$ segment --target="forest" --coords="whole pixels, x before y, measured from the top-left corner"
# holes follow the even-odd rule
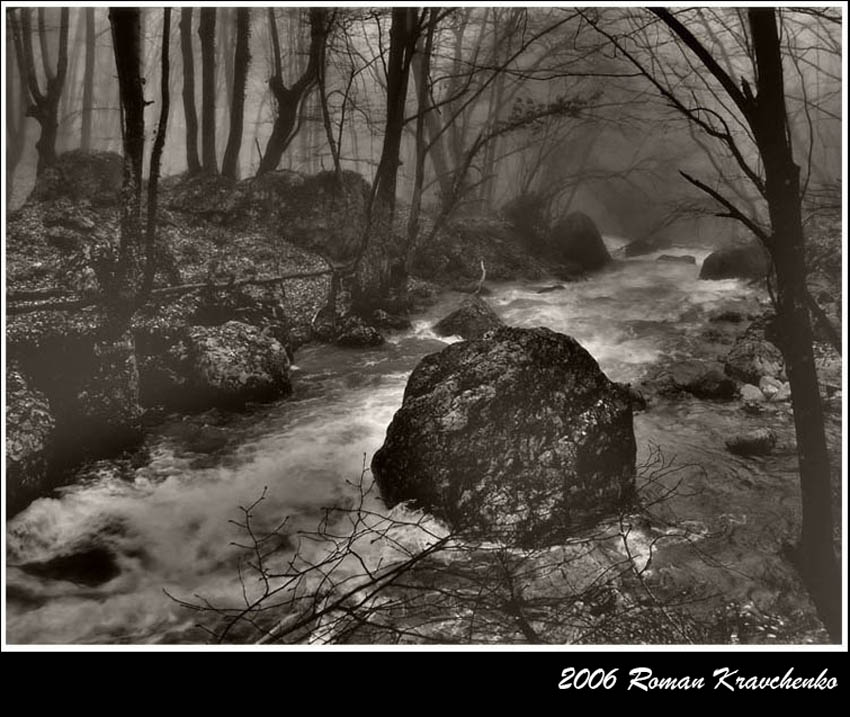
[[[792,645],[842,642],[844,432],[842,7],[701,7],[347,6],[5,7],[4,221],[6,641],[11,644],[657,644]]]

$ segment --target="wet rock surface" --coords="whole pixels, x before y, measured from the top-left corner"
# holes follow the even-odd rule
[[[767,455],[772,451],[776,444],[777,438],[774,432],[767,428],[762,428],[757,430],[745,433],[731,438],[726,441],[726,446],[729,451],[736,454],[744,456],[759,455]]]
[[[287,394],[291,391],[288,354],[282,344],[256,327],[234,321],[215,327],[193,327],[189,330],[186,341],[188,374],[187,390],[204,405],[239,406],[249,401],[267,401]]]
[[[618,509],[629,497],[633,486],[635,450],[630,396],[619,386],[609,381],[591,356],[573,338],[547,330],[502,327],[484,339],[457,343],[423,359],[410,376],[402,405],[388,429],[386,440],[372,461],[372,469],[387,505],[408,501],[442,519],[457,530],[524,545],[553,544],[577,527]]]
[[[460,307],[434,325],[434,332],[440,336],[460,336],[465,339],[474,339],[481,338],[486,333],[503,325],[502,321],[491,307],[481,298],[474,296],[464,300]]]
[[[339,323],[334,341],[337,345],[352,348],[365,348],[378,346],[384,343],[384,338],[380,331],[359,317],[353,315],[342,318]]]
[[[781,352],[769,338],[775,333],[770,315],[754,320],[732,347],[724,360],[726,374],[743,383],[758,385],[764,376],[775,378],[784,377],[784,362]]]
[[[768,260],[767,253],[761,245],[753,241],[745,245],[721,249],[711,253],[703,262],[700,273],[699,278],[706,280],[715,280],[735,278],[750,279],[762,279],[766,274],[768,267]]]
[[[573,212],[563,217],[553,226],[549,239],[549,252],[557,262],[577,264],[586,270],[594,270],[600,268],[612,260],[610,256],[599,231],[592,219],[586,214],[579,212]]]

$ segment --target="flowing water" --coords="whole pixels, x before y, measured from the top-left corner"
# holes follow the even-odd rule
[[[298,527],[317,523],[325,506],[350,503],[364,466],[382,442],[387,425],[400,405],[407,377],[420,358],[447,345],[430,332],[431,324],[454,307],[461,297],[450,294],[414,321],[413,330],[392,336],[386,345],[372,350],[348,350],[324,346],[304,348],[298,356],[292,398],[235,415],[212,411],[194,417],[173,417],[150,431],[144,449],[125,459],[98,462],[81,469],[75,483],[31,504],[7,524],[7,639],[13,643],[154,643],[204,640],[194,625],[196,617],[165,594],[189,597],[197,593],[210,600],[231,599],[240,589],[235,567],[240,509],[263,495],[263,516],[290,517]],[[735,280],[698,282],[698,266],[706,252],[690,249],[678,251],[697,255],[697,265],[657,262],[654,255],[624,260],[588,280],[538,294],[553,281],[512,283],[496,286],[488,300],[509,325],[545,326],[574,336],[594,355],[611,380],[635,381],[655,364],[707,350],[695,337],[709,325],[707,317],[721,305],[757,306],[754,290]],[[749,421],[737,404],[713,404],[689,400],[662,406],[636,416],[635,427],[642,460],[656,444],[670,457],[703,465],[691,491],[680,495],[674,509],[705,534],[717,529],[745,531],[747,540],[723,542],[729,559],[758,573],[765,569],[758,550],[773,551],[780,535],[793,529],[796,519],[795,463],[790,428],[780,435],[780,449],[772,458],[744,459],[729,455],[722,443]],[[381,510],[379,500],[370,496],[371,505]],[[739,590],[732,583],[719,589]]]

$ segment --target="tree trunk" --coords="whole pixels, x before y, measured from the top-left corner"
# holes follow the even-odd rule
[[[364,313],[380,306],[393,291],[402,288],[406,281],[405,260],[400,247],[393,245],[393,225],[399,156],[404,124],[404,115],[411,64],[418,36],[418,10],[414,8],[393,8],[387,69],[387,90],[385,133],[380,161],[374,179],[362,252],[358,259],[352,290],[353,310]]]
[[[45,73],[45,89],[43,93],[40,89],[36,72],[32,44],[31,8],[21,8],[20,25],[13,9],[8,15],[18,56],[22,82],[26,83],[32,103],[27,111],[27,115],[35,118],[41,126],[41,133],[36,145],[38,155],[37,174],[41,174],[47,168],[56,162],[56,140],[58,128],[58,109],[63,90],[67,69],[68,57],[69,10],[66,6],[60,10],[60,22],[58,56],[55,73],[50,67],[49,62],[46,31],[43,10],[39,14],[39,40],[42,53],[42,62]]]
[[[91,151],[92,122],[92,111],[94,99],[94,74],[96,45],[95,36],[95,8],[89,7],[84,9],[85,15],[85,59],[83,83],[81,130],[81,138],[80,147],[85,152]]]
[[[163,12],[163,37],[161,51],[161,104],[159,121],[150,159],[147,205],[147,221],[145,237],[145,264],[142,288],[136,304],[140,305],[146,301],[153,287],[156,268],[156,227],[158,203],[158,183],[160,175],[162,153],[165,143],[170,105],[170,90],[169,86],[170,72],[169,46],[170,42],[171,8],[165,8]]]
[[[319,67],[324,60],[325,45],[328,32],[327,20],[328,10],[324,8],[311,8],[309,12],[311,32],[308,63],[303,73],[291,88],[284,84],[280,62],[279,39],[274,13],[269,11],[269,29],[274,51],[274,73],[268,82],[276,104],[276,115],[273,129],[258,169],[257,175],[276,170],[284,152],[298,132],[298,122],[301,106],[317,83]]]
[[[198,34],[200,39],[202,63],[202,97],[201,128],[202,154],[203,170],[208,174],[218,174],[216,149],[215,86],[215,41],[216,7],[202,7],[200,11],[200,18]]]
[[[433,39],[439,13],[438,8],[429,8],[427,33],[424,41],[419,40],[413,66],[417,95],[417,115],[415,133],[415,158],[414,181],[407,231],[406,271],[409,266],[409,256],[419,231],[419,222],[425,173],[425,162],[427,151],[425,136],[425,127],[426,115],[431,113],[430,88],[430,63],[433,45]]]
[[[128,320],[135,307],[138,272],[138,253],[141,240],[140,218],[142,167],[144,144],[144,101],[140,62],[141,46],[139,8],[125,8],[111,7],[109,12],[123,120],[124,173],[121,196],[122,206],[118,262],[111,286],[107,287],[107,304],[118,323]]]
[[[192,7],[183,7],[181,11],[180,28],[181,50],[183,65],[183,88],[182,95],[186,129],[186,142],[187,166],[189,174],[196,174],[200,172],[201,168],[198,150],[198,122],[195,101],[194,56],[192,44]]]
[[[15,171],[22,157],[23,153],[27,130],[27,118],[26,114],[28,97],[26,83],[23,78],[21,61],[13,50],[18,45],[14,42],[7,42],[6,50],[7,72],[6,95],[6,134],[7,138],[6,147],[6,200],[8,205],[13,193]],[[14,74],[11,68],[17,64],[18,72]],[[11,21],[9,28],[11,32]]]
[[[807,304],[805,242],[802,224],[798,166],[794,162],[788,131],[780,44],[774,9],[752,8],[748,11],[756,62],[758,92],[751,122],[764,166],[766,195],[773,234],[769,246],[777,277],[777,316],[781,330],[781,346],[792,394],[802,495],[802,527],[798,553],[798,564],[832,640],[841,640],[841,576],[834,552],[831,505],[830,467],[812,343],[813,339]]]
[[[236,13],[236,45],[234,59],[234,73],[229,135],[222,166],[222,175],[234,179],[238,179],[239,171],[239,156],[243,132],[243,124],[245,89],[250,58],[249,44],[250,22],[250,8],[237,8]]]

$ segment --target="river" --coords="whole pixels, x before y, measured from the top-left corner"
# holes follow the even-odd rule
[[[382,442],[385,431],[400,403],[408,374],[422,356],[446,345],[429,331],[433,322],[451,310],[461,297],[449,293],[425,313],[414,317],[413,330],[392,336],[384,346],[371,350],[351,350],[322,346],[307,346],[298,353],[292,398],[237,414],[212,411],[194,417],[173,417],[150,430],[143,449],[126,458],[98,462],[80,469],[75,483],[31,504],[7,524],[7,640],[12,643],[148,643],[204,641],[192,615],[164,593],[188,598],[197,593],[211,600],[231,600],[240,588],[235,570],[238,510],[265,494],[261,513],[269,520],[291,515],[292,525],[307,526],[320,520],[323,507],[351,500],[363,466]],[[546,327],[573,335],[592,353],[612,380],[636,381],[654,364],[705,351],[706,343],[696,339],[712,312],[731,305],[758,306],[754,290],[737,281],[698,281],[699,263],[708,251],[690,248],[666,252],[696,254],[697,264],[656,262],[656,255],[618,260],[588,281],[566,284],[562,290],[537,293],[553,281],[496,284],[488,299],[507,324]],[[780,450],[766,459],[742,459],[724,449],[723,440],[759,419],[745,416],[737,402],[719,405],[688,399],[636,414],[635,427],[641,459],[657,444],[667,454],[705,466],[699,490],[680,498],[675,509],[705,531],[722,524],[746,531],[746,539],[723,543],[740,568],[761,573],[774,563],[762,559],[760,550],[773,551],[781,536],[795,529],[797,492],[793,439],[787,420],[780,432]],[[741,591],[746,599],[759,583],[755,577],[748,584],[732,581],[720,590]],[[622,239],[607,238],[612,250],[622,245]]]

